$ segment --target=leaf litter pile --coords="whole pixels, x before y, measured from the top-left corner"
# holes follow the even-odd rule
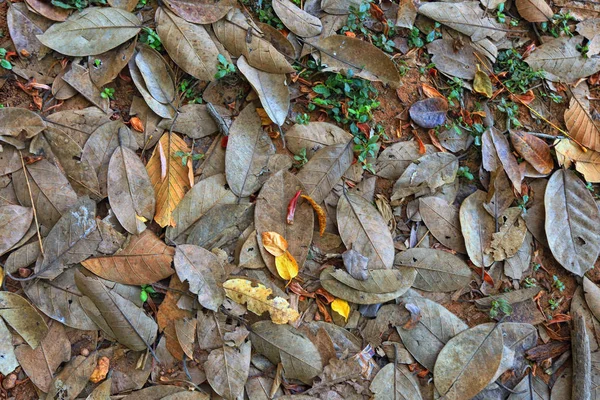
[[[0,399],[512,399],[600,399],[600,275],[594,268],[600,252],[600,113],[600,8],[597,3],[566,0],[465,1],[249,0],[29,0],[0,3],[0,245],[2,288],[0,295]]]

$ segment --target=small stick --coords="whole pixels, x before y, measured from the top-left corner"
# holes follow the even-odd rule
[[[23,170],[24,172],[26,182],[32,206],[34,218],[36,226],[36,231],[38,238],[41,254],[44,255],[44,250],[41,235],[40,228],[37,215],[37,212],[33,198],[30,183],[28,177],[28,172],[25,166],[24,159],[20,150],[19,149],[19,153]]]

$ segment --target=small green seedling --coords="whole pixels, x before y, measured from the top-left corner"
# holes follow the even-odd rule
[[[381,35],[377,35],[373,36],[373,44],[377,47],[386,52],[391,53],[395,50],[393,49],[394,45],[394,42],[386,37],[384,34],[379,34]]]
[[[296,117],[296,122],[301,125],[307,125],[310,121],[310,117],[308,114],[304,113],[300,114],[299,113]]]
[[[548,300],[549,305],[551,309],[552,310],[556,310],[559,306],[561,301],[560,300],[558,301],[552,298]]]
[[[354,137],[355,146],[354,147],[354,151],[358,153],[357,159],[362,165],[363,169],[375,174],[372,164],[368,162],[368,157],[375,157],[379,148],[378,142],[380,138],[380,135],[372,135],[367,141],[364,136],[360,135]]]
[[[524,279],[523,285],[526,289],[527,288],[535,287],[537,282],[536,282],[535,278],[529,277],[528,277]]]
[[[517,119],[518,113],[518,105],[513,102],[509,101],[502,97],[501,103],[497,106],[498,110],[499,110],[507,115],[507,130],[510,130],[511,126],[517,127],[518,128],[522,126],[521,122]]]
[[[160,38],[156,32],[152,29],[148,27],[144,27],[141,31],[139,41],[146,44],[150,47],[160,52],[163,48]]]
[[[219,54],[218,57],[217,72],[215,76],[216,79],[220,79],[230,74],[236,73],[236,69],[235,65],[227,61],[227,59],[221,54]]]
[[[370,15],[369,11],[371,7],[370,1],[363,1],[357,9],[355,6],[350,6],[349,9],[350,13],[347,20],[346,25],[342,26],[341,33],[349,32],[358,33],[369,36],[370,32],[364,25],[367,19]]]
[[[306,148],[301,148],[303,149],[300,149],[299,153],[295,155],[294,156],[295,164],[294,162],[293,167],[298,168],[300,168],[308,162],[308,160],[306,154]]]
[[[408,43],[409,47],[414,48],[419,48],[424,47],[425,43],[421,37],[421,33],[419,29],[417,27],[413,27],[410,31],[408,37]]]
[[[100,95],[103,99],[114,99],[115,88],[104,88]]]
[[[142,285],[141,287],[140,298],[143,303],[144,303],[148,300],[148,296],[150,295],[154,295],[157,293],[156,292],[151,285]]]
[[[5,69],[10,70],[12,69],[12,65],[11,62],[3,58],[4,57],[6,56],[7,52],[8,51],[4,48],[0,48],[0,57],[2,57],[2,59],[0,61],[0,66]]]
[[[512,311],[512,307],[510,303],[504,298],[500,298],[491,301],[491,308],[488,315],[492,318],[496,318],[499,314],[501,312],[507,316],[511,315]]]
[[[102,65],[102,61],[99,59],[95,59],[94,61],[94,65],[97,69],[98,68]]]
[[[553,282],[552,286],[556,288],[559,292],[563,292],[565,290],[565,286],[563,282],[555,275],[553,275]]]
[[[147,5],[148,1],[149,0],[138,0],[138,4],[136,5],[136,9],[140,9],[145,7]]]
[[[182,165],[185,166],[187,165],[189,159],[191,158],[192,161],[197,161],[203,158],[204,154],[200,153],[196,154],[191,154],[193,153],[189,152],[178,151],[173,154],[177,157],[181,157]]]
[[[470,170],[471,169],[467,166],[462,166],[460,167],[459,167],[457,172],[457,176],[462,177],[470,181],[474,180],[474,177]]]
[[[526,213],[527,211],[526,207],[529,201],[529,197],[528,195],[524,195],[522,198],[517,200],[518,207],[521,209],[522,213]]]

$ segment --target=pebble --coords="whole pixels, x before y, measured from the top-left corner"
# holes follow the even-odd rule
[[[12,389],[16,386],[17,376],[16,374],[12,373],[8,375],[7,375],[2,382],[2,385],[4,389],[8,390]]]

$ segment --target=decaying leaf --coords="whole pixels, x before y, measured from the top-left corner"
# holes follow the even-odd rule
[[[597,206],[590,193],[585,186],[574,173],[568,170],[557,170],[549,180],[544,197],[546,217],[545,222],[545,229],[550,249],[555,258],[563,267],[577,275],[582,276],[587,270],[591,269],[600,252],[600,217]]]
[[[285,324],[296,321],[299,317],[298,312],[290,307],[289,303],[284,299],[280,297],[269,298],[273,291],[260,284],[253,286],[251,281],[236,278],[227,280],[223,283],[223,287],[227,296],[236,302],[242,304],[246,304],[247,308],[255,314],[260,315],[268,311],[274,324]]]
[[[157,282],[169,276],[174,272],[171,265],[175,251],[172,247],[169,247],[151,231],[144,231],[142,234],[130,237],[128,242],[122,250],[113,255],[100,257],[90,258],[82,262],[83,267],[105,279],[124,284],[133,285],[142,285]]]
[[[219,284],[225,279],[225,272],[220,262],[214,254],[198,246],[188,244],[177,246],[174,261],[175,269],[181,281],[188,281],[189,285],[189,290],[193,293],[198,294],[198,300],[203,307],[216,312],[225,298],[225,294]]]
[[[244,386],[248,378],[251,355],[251,346],[250,342],[246,342],[239,347],[240,348],[227,346],[213,350],[209,355],[204,367],[207,374],[207,380],[216,393],[226,399],[235,399],[243,397]]]
[[[166,132],[161,138],[154,150],[151,157],[146,166],[150,180],[153,186],[156,198],[156,209],[154,220],[162,227],[171,226],[175,226],[175,221],[173,217],[173,212],[185,194],[190,185],[188,174],[188,165],[182,163],[182,158],[181,153],[185,154],[189,153],[190,149],[184,140],[177,135]],[[161,157],[160,151],[161,145],[165,155],[166,160]]]
[[[42,118],[37,114],[25,108],[7,107],[0,108],[0,119],[2,123],[0,127],[0,135],[3,135],[15,137],[32,138],[46,128],[46,124]]]
[[[521,216],[522,210],[517,207],[513,207],[506,210],[499,218],[499,231],[492,234],[492,240],[488,248],[484,252],[492,255],[495,261],[501,261],[506,259],[515,255],[520,248],[525,238],[527,230],[525,223]]]
[[[291,326],[287,325],[280,325],[267,321],[261,321],[252,325],[250,335],[252,344],[256,351],[265,356],[272,362],[276,364],[280,362],[283,364],[284,374],[288,379],[298,379],[304,382],[311,382],[314,377],[321,372],[323,367],[320,354],[314,344],[304,335]]]
[[[48,328],[44,320],[38,312],[31,305],[26,299],[16,294],[2,290],[0,293],[0,317],[18,333],[33,349],[37,348],[48,332]]]
[[[454,182],[458,168],[458,159],[453,155],[449,153],[435,153],[430,155],[426,155],[414,161],[406,169],[394,185],[393,194],[390,200],[397,200],[428,189],[432,193],[438,188],[445,184]]]

